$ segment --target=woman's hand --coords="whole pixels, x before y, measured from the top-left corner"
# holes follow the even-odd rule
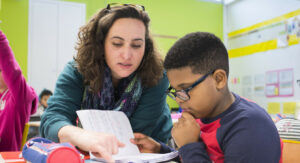
[[[137,145],[141,153],[159,153],[160,151],[161,145],[150,137],[140,133],[134,133],[134,137],[136,138],[130,140],[132,143]]]
[[[107,161],[109,162],[113,162],[115,161],[111,158],[113,154],[117,154],[120,147],[124,147],[125,145],[117,139],[114,135],[96,132],[87,131],[83,129],[73,126],[64,126],[59,132],[60,143],[61,142],[70,142],[74,145],[85,151],[90,151],[94,155],[97,157],[103,158]]]
[[[197,142],[199,141],[200,133],[200,128],[199,124],[195,121],[194,117],[189,113],[187,112],[183,112],[181,117],[178,121],[178,122],[173,124],[173,127],[171,133],[173,138],[175,142],[178,147],[179,148],[186,144]]]

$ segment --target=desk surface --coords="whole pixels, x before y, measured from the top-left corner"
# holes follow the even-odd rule
[[[42,122],[39,121],[30,121],[28,122],[29,126],[40,127],[40,123]]]
[[[300,157],[299,153],[300,149],[300,143],[299,141],[295,141],[283,140],[284,144],[283,145],[283,152],[282,156],[283,160],[283,163],[293,163],[300,162]]]
[[[27,162],[23,159],[25,158],[20,158],[20,154],[21,152],[19,151],[17,152],[0,152],[0,162],[3,163],[1,162],[17,163],[25,163]]]

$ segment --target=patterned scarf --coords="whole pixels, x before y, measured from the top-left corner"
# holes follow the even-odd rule
[[[96,94],[89,92],[89,86],[86,86],[85,89],[82,106],[83,109],[88,109],[111,110],[115,110],[122,111],[129,117],[133,113],[142,94],[142,90],[141,81],[135,73],[126,78],[122,79],[119,83],[117,88],[113,88],[111,73],[110,69],[106,65],[105,69],[102,90]]]

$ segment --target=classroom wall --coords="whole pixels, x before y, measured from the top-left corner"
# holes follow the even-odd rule
[[[18,62],[22,70],[25,77],[27,77],[27,63],[28,41],[28,9],[29,3],[28,5],[28,0],[1,0],[0,17],[0,28],[6,35],[15,54],[16,59]]]
[[[300,101],[300,88],[295,81],[300,78],[300,54],[299,56],[300,49],[299,38],[298,36],[285,33],[285,28],[287,28],[287,22],[292,20],[280,21],[264,26],[269,21],[283,20],[286,17],[300,13],[300,0],[238,0],[224,8],[224,17],[227,17],[224,21],[224,38],[231,57],[230,62],[230,70],[229,83],[231,90],[245,97],[255,101],[266,109],[270,109],[270,103],[278,103],[280,108],[280,112],[284,113],[284,103]],[[260,85],[266,89],[267,75],[268,72],[273,71],[283,70],[286,69],[293,69],[293,95],[287,96],[282,96],[266,97],[266,90],[264,90],[263,94],[256,94],[255,90],[259,84],[255,83],[255,77],[259,77],[259,75],[264,75],[263,79],[264,84]],[[249,46],[246,48],[249,54],[242,54],[239,56],[236,52],[233,56],[232,49],[234,45],[236,49],[244,47],[243,46],[244,41],[249,45],[253,45],[264,41],[268,41],[267,37],[273,38],[273,41],[265,43],[263,48],[256,46]],[[234,43],[229,36],[235,32],[262,26],[266,29],[260,28],[242,34],[245,36],[249,35],[248,39],[243,40],[239,43]],[[287,106],[288,109],[296,108],[295,104]],[[293,36],[294,41],[285,38]],[[286,43],[284,46],[281,41],[285,39]],[[259,48],[264,50],[256,52]],[[281,34],[277,33],[282,30]],[[248,51],[255,51],[252,53]],[[293,112],[289,112],[288,115]]]
[[[163,56],[165,55],[167,51],[174,43],[178,38],[184,36],[186,33],[198,31],[206,31],[214,33],[219,37],[223,38],[223,8],[221,4],[199,1],[201,0],[166,0],[162,1],[158,0],[129,0],[125,1],[111,0],[104,1],[96,0],[65,0],[68,1],[86,3],[87,7],[87,22],[91,16],[101,8],[106,7],[106,3],[119,3],[117,2],[126,3],[139,4],[144,5],[151,19],[151,30],[154,35],[154,39],[155,39],[158,47]]]
[[[71,2],[86,3],[86,21],[88,21],[91,16],[101,8],[106,7],[106,3],[118,2],[140,4],[144,5],[151,19],[151,30],[160,52],[164,56],[168,50],[178,38],[183,36],[189,32],[202,31],[212,32],[221,38],[223,38],[223,6],[220,4],[213,3],[196,0],[163,0],[165,1],[157,0],[124,0],[120,1],[114,0],[64,0]],[[27,78],[27,72],[28,40],[28,7],[29,0],[2,0],[0,12],[0,29],[4,31],[8,38],[17,60],[22,70],[25,77]],[[168,101],[172,107],[178,107],[174,101],[168,99]]]
[[[230,4],[231,5],[226,6],[227,13],[225,13],[228,21],[223,24],[227,26],[227,31],[223,31],[226,33],[234,31],[243,28],[262,22],[275,17],[280,16],[286,13],[299,9],[300,5],[299,7],[300,1],[298,0],[235,0],[237,1]]]
[[[125,3],[135,3],[144,5],[151,18],[151,28],[153,33],[157,35],[164,35],[153,37],[156,39],[162,53],[164,55],[172,44],[176,41],[177,38],[182,36],[187,33],[197,31],[208,31],[214,33],[222,38],[223,36],[223,23],[222,19],[223,13],[221,4],[210,3],[197,0],[188,0],[184,1],[178,0],[167,0],[163,1],[155,0],[130,0],[121,2]],[[1,22],[0,25],[0,29],[5,32],[15,53],[17,59],[22,69],[25,77],[27,74],[27,50],[28,39],[27,41],[28,33],[28,0],[1,0],[0,17]],[[64,0],[66,1],[82,3],[86,3],[87,20],[97,11],[101,8],[106,6],[107,3],[115,2],[119,2],[121,1],[93,0]],[[164,36],[171,36],[171,38],[164,38]]]

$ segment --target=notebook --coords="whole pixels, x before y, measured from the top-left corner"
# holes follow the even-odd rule
[[[164,154],[158,154],[140,153],[139,149],[138,149],[137,145],[131,143],[129,139],[134,138],[133,131],[130,124],[129,120],[123,112],[119,111],[114,111],[92,110],[78,110],[77,114],[82,125],[85,130],[101,132],[114,134],[121,142],[125,144],[125,148],[119,148],[118,154],[112,156],[116,162],[124,163],[129,162],[150,163],[167,161],[172,159],[178,156],[178,151],[176,151]],[[90,153],[92,160],[96,160],[98,161],[105,162],[105,159],[97,158]]]

